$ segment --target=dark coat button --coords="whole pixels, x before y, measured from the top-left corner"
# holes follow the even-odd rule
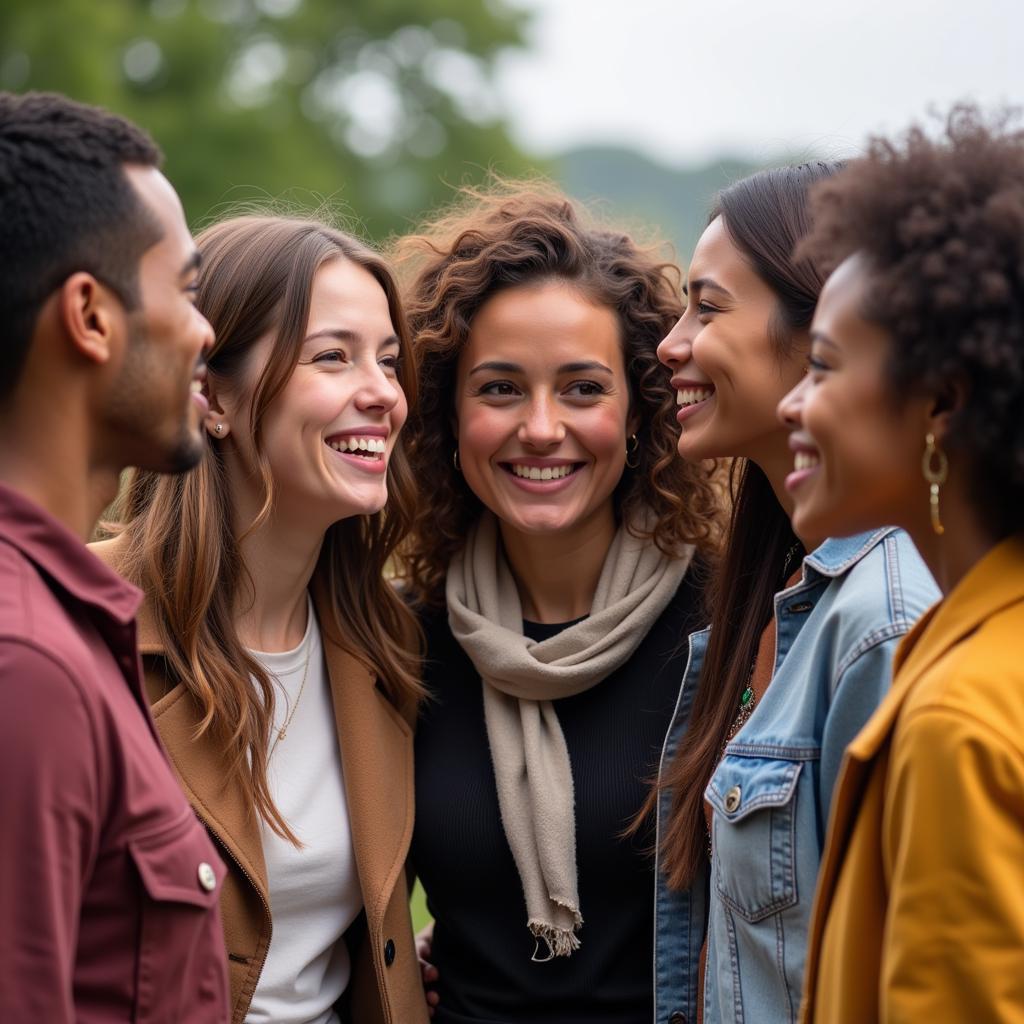
[[[684,1013],[680,1011],[674,1011],[669,1018],[669,1024],[686,1024],[686,1017]]]
[[[396,953],[396,949],[394,941],[390,938],[385,942],[384,949],[384,958],[385,966],[390,967],[394,961]]]

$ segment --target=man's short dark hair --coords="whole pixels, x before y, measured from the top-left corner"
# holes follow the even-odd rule
[[[73,273],[86,270],[114,291],[129,310],[138,305],[138,267],[142,254],[162,236],[160,227],[123,172],[126,164],[159,167],[163,155],[150,137],[132,123],[105,110],[76,103],[61,95],[44,93],[0,94],[0,332],[0,401],[12,395],[26,358],[38,315],[46,299]]]

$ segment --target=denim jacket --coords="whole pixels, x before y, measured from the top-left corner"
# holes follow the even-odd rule
[[[888,528],[849,538],[827,540],[804,560],[802,581],[775,596],[776,660],[771,684],[743,727],[730,743],[704,794],[713,808],[713,855],[709,872],[685,893],[669,892],[660,868],[657,875],[655,917],[655,1024],[692,1024],[696,1020],[698,964],[706,916],[708,949],[703,998],[704,1024],[772,1024],[796,1021],[806,952],[809,918],[833,790],[844,749],[874,711],[889,685],[891,660],[900,639],[940,594],[908,536]],[[663,749],[661,770],[668,768],[684,732],[708,639],[708,630],[690,636],[690,655],[676,712]],[[671,796],[663,792],[658,811],[659,833]]]

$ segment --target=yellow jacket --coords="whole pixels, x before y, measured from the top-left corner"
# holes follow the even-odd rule
[[[837,785],[810,931],[801,1020],[804,1024],[1024,1024],[1024,536],[1002,541],[976,564],[946,599],[931,609],[903,641],[894,661],[895,678],[889,695],[850,746]]]

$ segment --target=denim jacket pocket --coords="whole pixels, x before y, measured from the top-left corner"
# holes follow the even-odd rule
[[[798,897],[795,866],[795,810],[797,786],[803,762],[734,755],[726,755],[720,763],[704,795],[713,808],[713,876],[716,893],[733,911],[749,922],[755,922],[796,904]]]

